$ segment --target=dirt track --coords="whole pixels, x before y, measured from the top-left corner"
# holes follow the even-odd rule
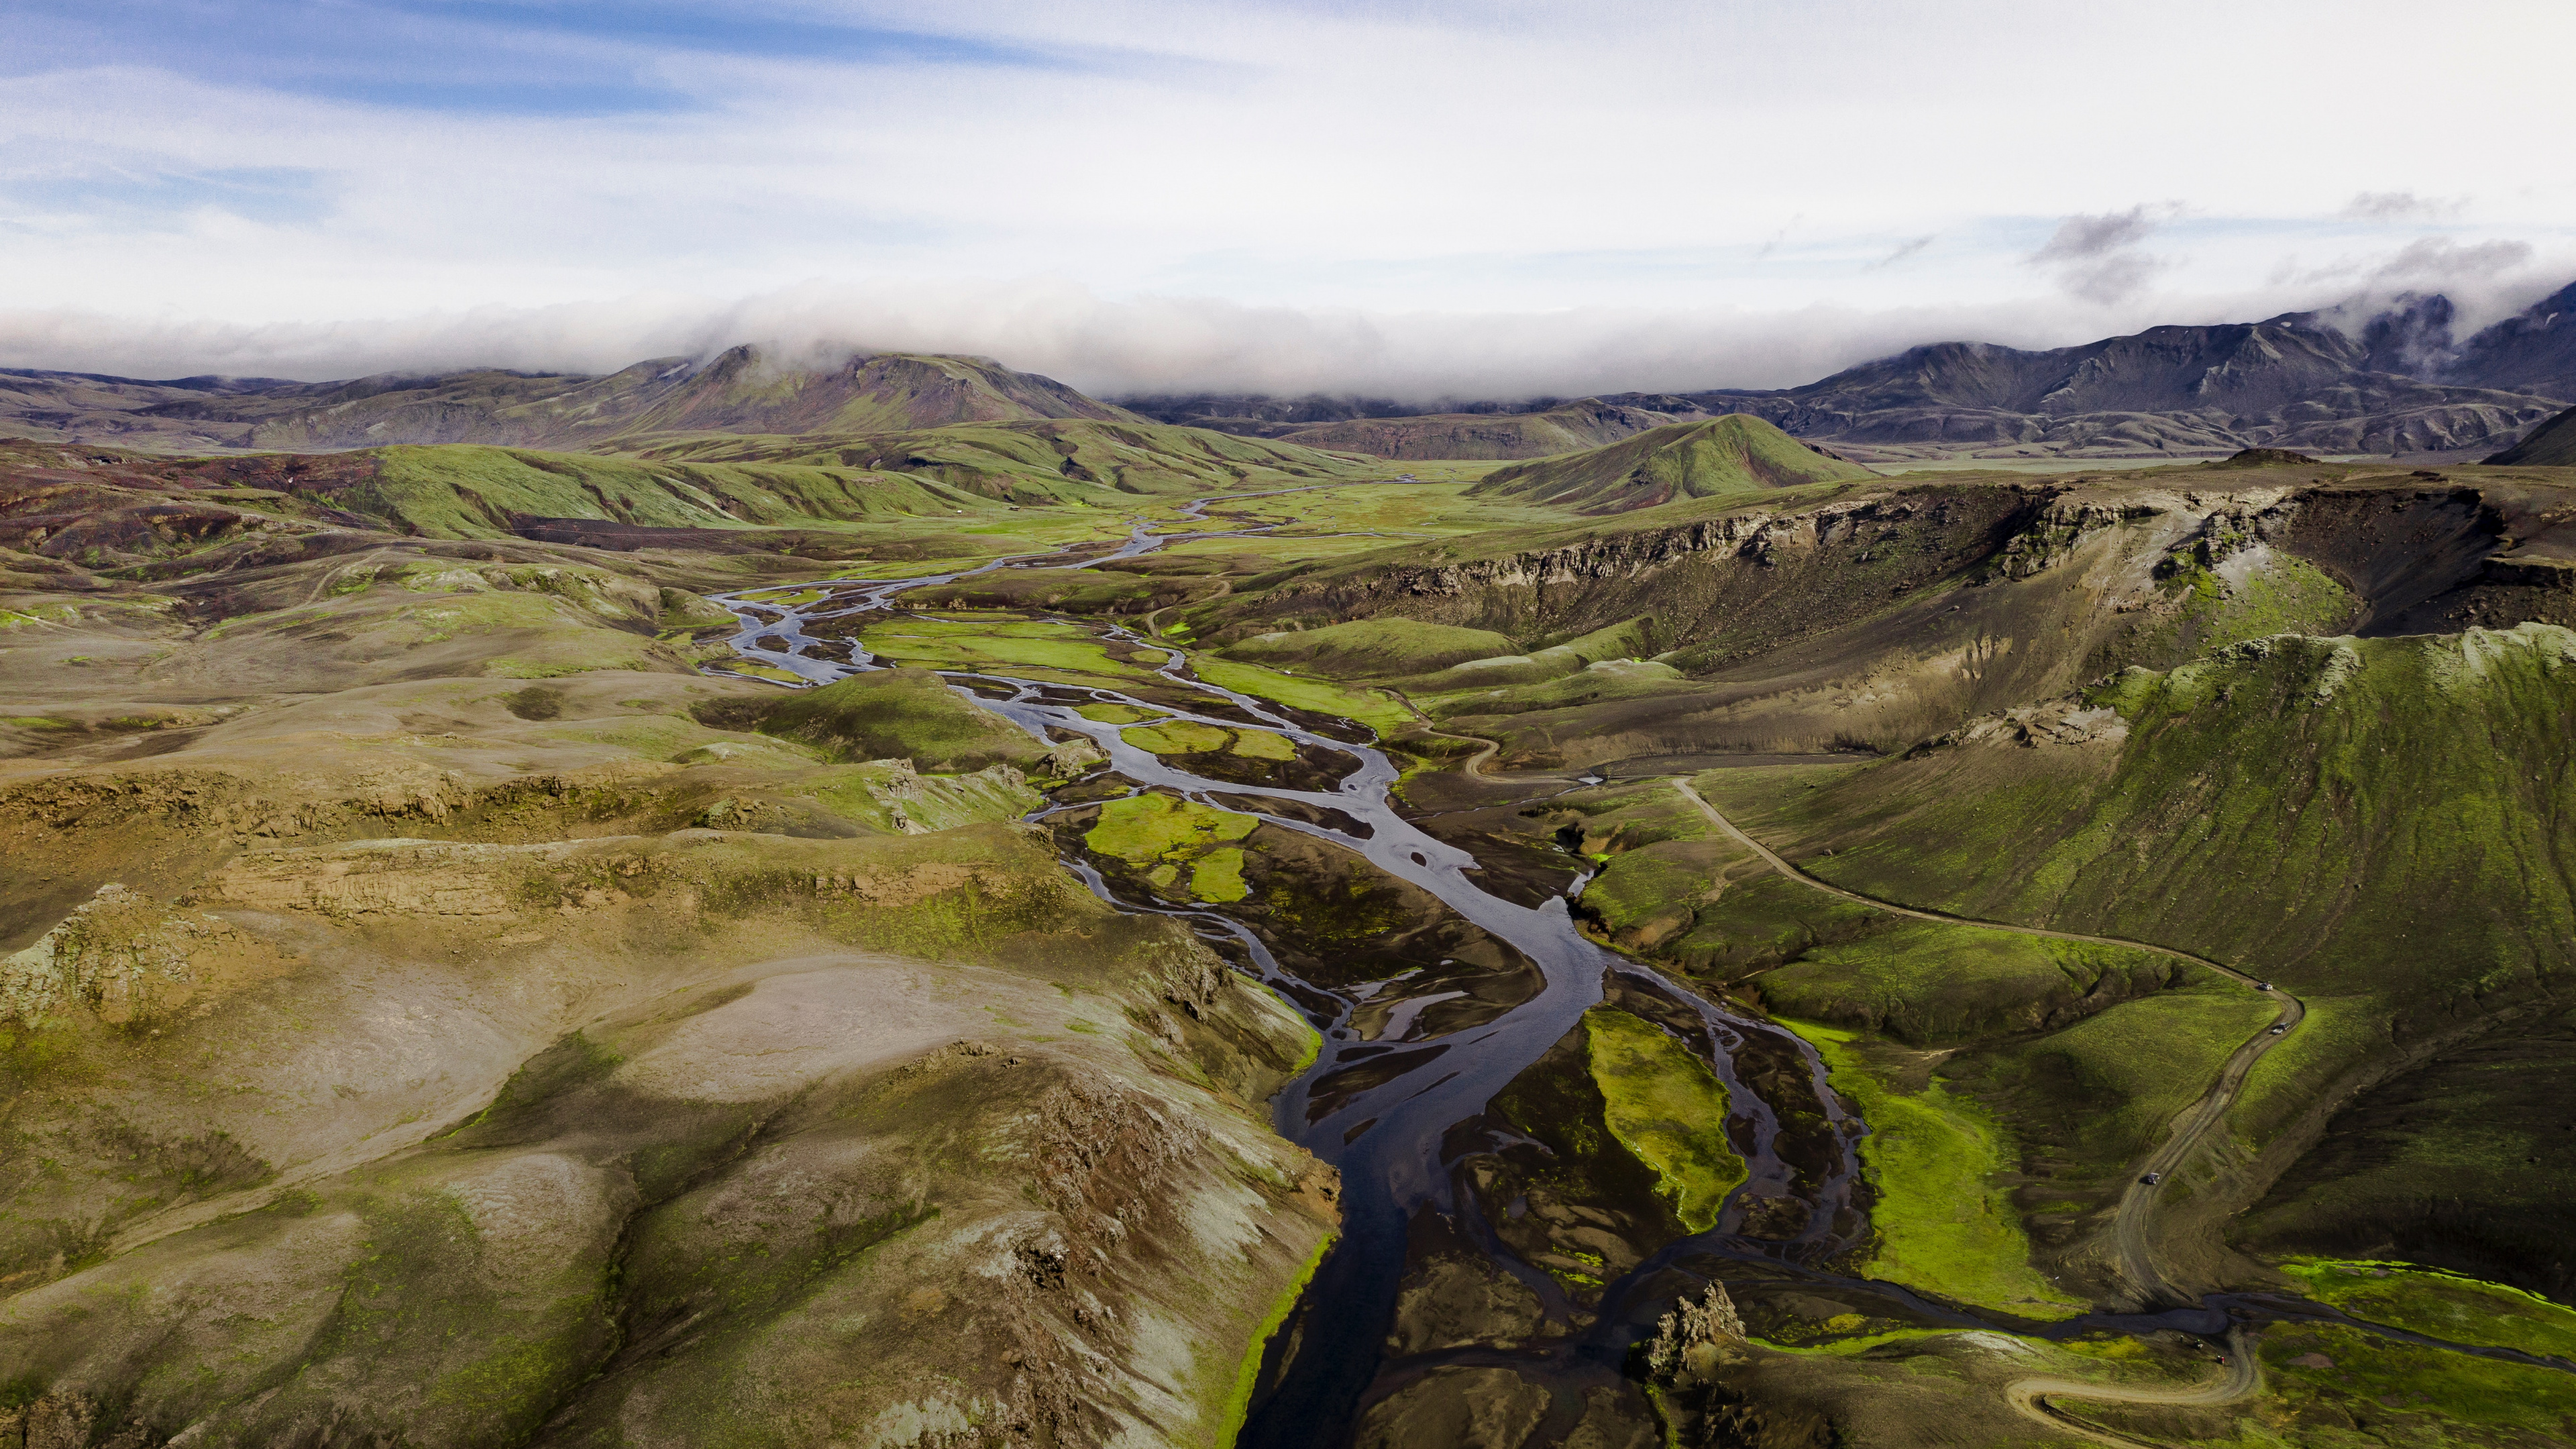
[[[2135,1438],[2085,1423],[2054,1408],[2048,1401],[2055,1395],[2096,1401],[2164,1405],[2223,1405],[2249,1397],[2260,1388],[2259,1362],[2241,1329],[2230,1331],[2226,1374],[2210,1384],[2172,1388],[2106,1385],[2046,1377],[2021,1378],[2004,1386],[2005,1399],[2017,1413],[2040,1424],[2098,1443],[2135,1449],[2165,1449],[2153,1441]]]
[[[2139,1166],[2121,1199],[2113,1229],[2121,1272],[2146,1306],[2190,1301],[2165,1281],[2155,1262],[2146,1229],[2157,1191],[2143,1177],[2168,1173],[2181,1166],[2208,1131],[2222,1119],[2257,1059],[2286,1036],[2266,1027],[2233,1052],[2204,1096],[2176,1119],[2166,1141]],[[2220,1404],[2250,1396],[2260,1385],[2259,1367],[2250,1344],[2239,1329],[2230,1333],[2229,1373],[2215,1385],[2183,1389],[2134,1388],[2046,1378],[2020,1379],[2006,1386],[2008,1402],[2024,1416],[2100,1443],[2134,1446],[2145,1442],[2085,1426],[2048,1407],[2050,1396],[2082,1397],[2099,1401],[2166,1404]],[[1685,778],[1675,776],[1670,783],[1714,824],[1782,875],[1825,893],[1904,917],[1973,926],[2035,937],[2108,945],[2150,952],[2211,970],[2251,988],[2262,987],[2255,977],[2204,957],[2147,942],[1970,918],[1893,904],[1830,883],[1806,873],[1743,831],[1701,796]],[[2282,1007],[2273,1025],[2294,1028],[2304,1018],[2304,1005],[2296,998],[2273,987]]]

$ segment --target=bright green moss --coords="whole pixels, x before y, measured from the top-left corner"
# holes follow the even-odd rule
[[[1192,868],[1191,891],[1199,900],[1220,903],[1242,900],[1249,892],[1242,875],[1244,852],[1238,848],[1226,847],[1211,851],[1197,860]]]
[[[1128,744],[1158,755],[1224,751],[1230,742],[1231,732],[1223,728],[1193,721],[1173,720],[1159,725],[1131,727],[1120,732],[1122,739]]]
[[[1982,1109],[1933,1085],[1918,1093],[1898,1092],[1865,1066],[1852,1034],[1812,1024],[1788,1022],[1824,1056],[1833,1088],[1855,1101],[1871,1131],[1859,1149],[1878,1197],[1872,1220],[1877,1233],[1868,1270],[1872,1275],[1945,1297],[2037,1318],[2066,1317],[2088,1306],[2055,1287],[2030,1266],[2028,1241],[2008,1202],[1992,1181],[2008,1163],[1999,1127]]]
[[[2279,1269],[2300,1282],[2308,1296],[2362,1319],[2457,1343],[2508,1348],[2576,1361],[2576,1309],[2519,1289],[2403,1262],[2310,1259],[2285,1261]]]
[[[1248,890],[1241,876],[1242,851],[1217,849],[1249,834],[1260,822],[1252,816],[1217,809],[1164,794],[1146,793],[1106,802],[1084,842],[1093,851],[1125,861],[1143,871],[1149,881],[1164,889],[1177,884],[1187,869],[1194,894],[1209,900],[1239,900]]]
[[[1415,722],[1413,713],[1396,700],[1380,692],[1351,689],[1321,680],[1285,674],[1262,667],[1198,654],[1190,666],[1200,679],[1222,688],[1307,711],[1362,722],[1385,737]]]
[[[1613,1135],[1656,1174],[1659,1192],[1685,1226],[1697,1233],[1713,1227],[1728,1193],[1749,1178],[1748,1168],[1729,1144],[1725,1131],[1730,1109],[1726,1088],[1697,1056],[1656,1026],[1616,1009],[1596,1008],[1585,1015],[1589,1070],[1606,1103],[1605,1120]]]

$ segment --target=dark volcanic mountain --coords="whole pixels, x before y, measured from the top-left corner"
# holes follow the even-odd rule
[[[1077,420],[1131,424],[1151,420],[1400,460],[1537,458],[1607,445],[1652,429],[1748,413],[1802,438],[1905,456],[1927,453],[2088,457],[2229,453],[2261,445],[2321,453],[2419,453],[2505,447],[2576,399],[2576,284],[2456,344],[2453,305],[2443,296],[2405,296],[2349,333],[2317,313],[2289,313],[2257,323],[2163,327],[2066,348],[2029,351],[1985,343],[1941,342],[1870,362],[1798,388],[1441,403],[1427,413],[1391,399],[1195,394],[1099,402],[1060,383],[976,357],[859,353],[832,370],[803,370],[739,346],[708,361],[657,358],[604,377],[484,369],[319,383],[200,377],[145,382],[87,374],[0,370],[0,433],[49,442],[112,442],[169,450],[331,450],[401,443],[469,442],[558,449],[625,450],[697,434],[865,436],[965,423]]]
[[[2449,378],[2486,387],[2513,389],[2561,399],[2576,400],[2576,283],[2572,283],[2516,316],[2497,323],[2474,336],[2442,367]]]
[[[1381,401],[1304,398],[1291,403],[1258,397],[1131,398],[1126,405],[1155,417],[1409,459],[1535,457],[1563,450],[1558,433],[1575,431],[1592,447],[1650,428],[1741,412],[1761,417],[1797,437],[1862,446],[2055,455],[2225,454],[2255,445],[2341,453],[2412,453],[2490,447],[2508,443],[2576,397],[2576,286],[2455,345],[2453,304],[2442,296],[2404,296],[2349,335],[2316,313],[2292,313],[2255,323],[2167,327],[2041,352],[1967,341],[1926,345],[1792,389],[1618,394],[1572,402],[1446,404],[1441,411],[1404,417]],[[1583,419],[1573,431],[1537,424],[1561,416]]]
[[[2423,327],[2382,326],[2375,337],[2352,338],[2308,314],[2287,314],[2260,323],[2160,328],[2074,347],[2032,352],[1986,344],[1948,343],[1912,349],[1793,390],[1718,395],[1801,436],[1870,443],[2053,444],[2049,451],[2186,451],[2257,445],[2339,452],[2415,452],[2474,447],[2513,436],[2553,411],[2558,395],[2433,381],[2371,367],[2405,360]],[[2527,345],[2512,354],[2519,361],[2540,351]]]

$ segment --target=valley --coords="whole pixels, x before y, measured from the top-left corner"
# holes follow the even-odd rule
[[[1550,458],[1387,456],[1154,423],[1021,374],[854,365],[858,399],[741,375],[716,394],[640,389],[625,422],[535,388],[527,438],[190,455],[44,438],[0,445],[0,828],[21,871],[4,900],[0,1443],[707,1443],[1374,1445],[2552,1444],[2576,1431],[2561,994],[2575,932],[2576,473],[2543,460],[2438,468],[2262,452],[2162,468],[1872,469],[1747,416],[1657,424]]]

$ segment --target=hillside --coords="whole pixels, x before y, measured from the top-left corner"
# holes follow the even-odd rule
[[[1524,499],[1592,515],[1629,511],[1677,500],[1876,476],[1869,470],[1804,444],[1757,418],[1735,415],[1704,422],[1666,424],[1589,451],[1501,468],[1476,484],[1473,494]]]
[[[1374,460],[1287,443],[1149,423],[1049,420],[983,423],[858,435],[824,433],[787,437],[711,435],[637,439],[643,457],[686,461],[787,463],[889,472],[939,481],[1001,497],[1032,493],[1068,498],[1067,487],[1134,493],[1227,489],[1253,484],[1385,475],[1389,470]]]
[[[2541,423],[2513,446],[2485,459],[2488,464],[2561,467],[2576,466],[2576,408],[2572,408]]]
[[[1314,1039],[1292,1010],[1173,922],[1100,904],[1019,819],[1088,754],[1048,751],[926,677],[814,692],[802,740],[754,731],[775,686],[701,673],[693,635],[738,627],[678,584],[771,585],[818,572],[791,535],[728,530],[743,551],[613,553],[506,538],[434,539],[319,525],[266,496],[231,489],[233,530],[191,554],[146,558],[0,552],[0,853],[46,863],[0,891],[0,1095],[11,1145],[0,1181],[0,1442],[44,1445],[860,1442],[882,1422],[963,1422],[967,1409],[1049,1426],[1052,1443],[1215,1443],[1226,1429],[1241,1357],[1335,1229],[1332,1173],[1271,1132],[1260,1108]],[[1000,748],[960,750],[960,716]],[[916,535],[951,556],[985,541]]]
[[[2304,999],[2307,1020],[2250,1078],[2228,1121],[2232,1154],[2215,1190],[2274,1202],[2238,1239],[2248,1246],[2339,1252],[2398,1240],[2450,1266],[2568,1288],[2562,1252],[2576,1170],[2552,1113],[2471,1122],[2475,1093],[2417,1105],[2407,1154],[2345,1155],[2343,1182],[2286,1170],[2326,1132],[2384,1131],[2373,1105],[2474,1040],[2508,1055],[2529,1028],[2564,1014],[2553,1002],[2575,971],[2576,885],[2563,822],[2576,802],[2576,767],[2562,723],[2576,703],[2576,632],[2530,622],[2511,629],[2382,638],[2271,636],[2234,645],[2168,671],[2128,670],[2073,701],[2100,722],[2036,744],[2002,720],[1800,792],[1736,792],[1741,820],[1804,859],[1808,871],[1876,897],[1972,916],[2158,941],[2253,969]],[[2568,1090],[2568,1059],[2546,1051],[2521,1066],[2535,1102]],[[1995,1075],[1986,1085],[2015,1111],[2037,1111],[2044,1083]],[[2181,1229],[2211,1255],[2225,1215],[2192,1213]],[[2473,1221],[2444,1205],[2465,1198],[2491,1205]]]
[[[388,375],[335,383],[192,379],[163,383],[45,373],[0,373],[0,428],[34,440],[115,442],[175,450],[243,449],[316,451],[395,444],[472,443],[596,450],[648,435],[693,432],[788,434],[877,432],[981,422],[1063,419],[1133,422],[1141,420],[1045,377],[1020,373],[985,359],[901,354],[855,354],[833,369],[809,371],[740,345],[702,364],[683,358],[651,359],[602,378],[480,370],[423,376]]]
[[[157,558],[258,524],[263,512],[431,538],[486,538],[545,531],[568,539],[605,539],[636,530],[695,530],[686,547],[730,549],[721,531],[989,513],[1006,507],[1126,503],[1141,494],[1229,491],[1250,484],[1293,486],[1383,473],[1383,464],[1284,445],[1153,425],[1051,421],[971,425],[851,438],[773,439],[707,436],[629,458],[467,444],[387,446],[329,453],[172,458],[136,451],[0,442],[0,543],[56,557]]]
[[[1592,398],[1529,413],[1466,413],[1362,419],[1298,427],[1280,434],[1282,440],[1310,447],[1357,452],[1394,460],[1465,460],[1541,458],[1596,448],[1652,429],[1706,416],[1702,410],[1670,398],[1654,400],[1679,404],[1674,412]]]

